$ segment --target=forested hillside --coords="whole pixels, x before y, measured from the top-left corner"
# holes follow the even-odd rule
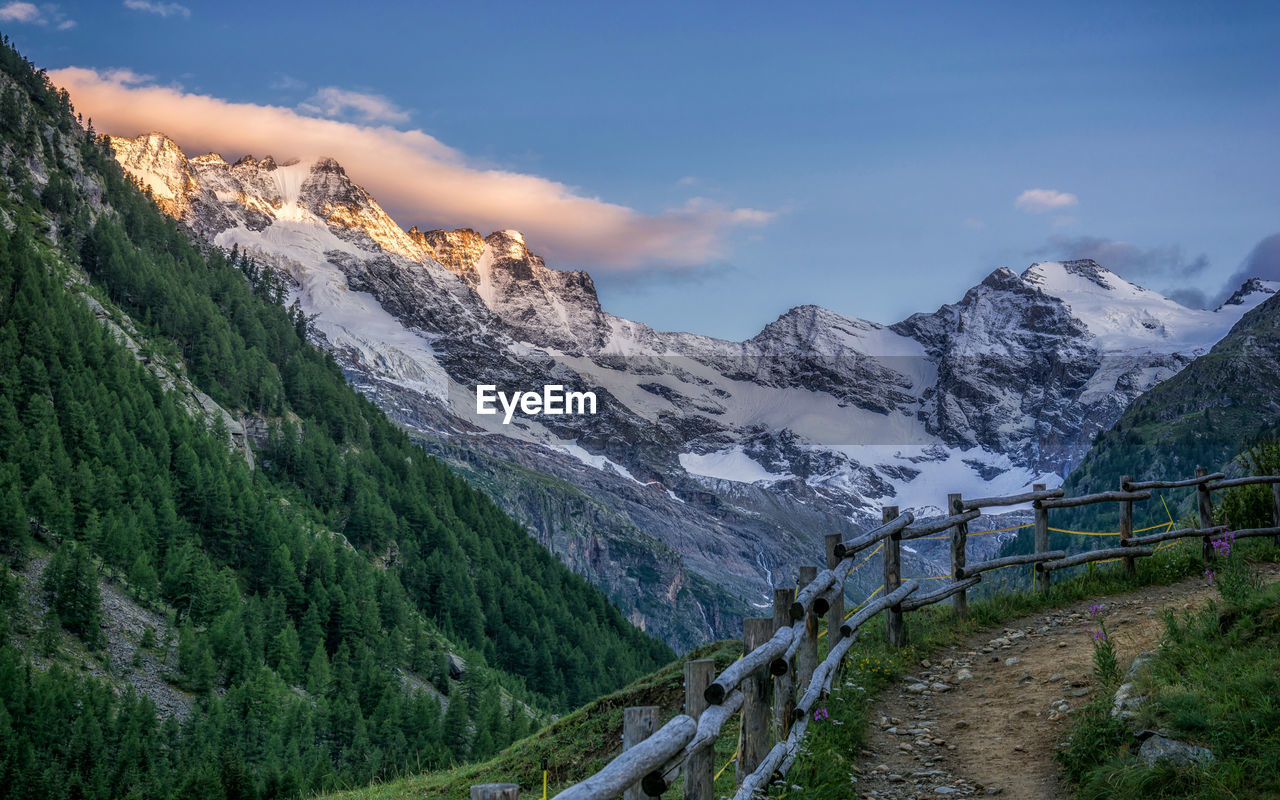
[[[531,714],[568,709],[648,672],[673,656],[667,647],[632,627],[601,594],[552,558],[486,498],[427,455],[346,384],[333,359],[307,341],[308,320],[282,305],[283,290],[274,274],[237,255],[201,251],[127,179],[90,125],[78,124],[68,99],[4,41],[0,56],[0,546],[12,569],[0,572],[0,797],[275,797],[490,755],[529,727]],[[167,614],[178,646],[167,678],[194,699],[197,708],[184,723],[160,715],[150,699],[87,677],[71,653],[88,653],[116,676],[129,668],[98,656],[103,639],[99,581],[105,574],[141,605]],[[264,435],[255,447],[254,466],[232,446],[220,412],[200,413],[164,376],[176,374]],[[445,657],[452,649],[467,663],[451,680]],[[137,332],[136,354],[122,341],[124,329]],[[31,592],[38,592],[49,612],[39,617]],[[48,560],[37,583],[30,572]]]

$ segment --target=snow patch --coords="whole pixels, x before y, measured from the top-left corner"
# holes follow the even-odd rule
[[[688,472],[694,475],[743,483],[774,483],[795,477],[789,474],[777,474],[769,472],[760,464],[745,453],[742,446],[738,445],[727,450],[705,454],[682,453],[678,456],[681,466]]]

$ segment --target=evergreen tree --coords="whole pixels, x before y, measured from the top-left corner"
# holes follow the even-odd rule
[[[455,762],[462,762],[469,756],[470,746],[468,739],[468,718],[465,699],[459,694],[455,694],[453,698],[449,700],[442,722],[442,735],[444,747]]]
[[[28,547],[30,535],[29,521],[17,486],[12,484],[0,496],[0,550],[14,559],[20,559]]]
[[[100,600],[96,572],[87,548],[74,540],[66,540],[58,549],[47,565],[42,579],[44,589],[53,610],[57,615],[62,625],[92,646],[96,646],[99,640],[99,618]]]

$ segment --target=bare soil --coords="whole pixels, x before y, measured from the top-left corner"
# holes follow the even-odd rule
[[[888,799],[993,796],[1018,800],[1065,798],[1070,794],[1053,755],[1069,730],[1073,711],[1088,703],[1098,689],[1092,674],[1096,622],[1090,619],[1089,605],[1104,603],[1106,623],[1124,669],[1140,653],[1156,648],[1163,630],[1159,611],[1164,608],[1195,609],[1216,593],[1202,577],[1080,603],[1016,620],[1001,629],[978,632],[959,645],[943,650],[881,695],[872,714],[867,743],[859,761],[858,798]]]

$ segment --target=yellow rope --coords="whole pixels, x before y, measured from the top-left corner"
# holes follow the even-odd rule
[[[885,588],[883,584],[872,592],[863,602],[856,606],[845,615],[845,620],[847,620],[864,607],[878,594]]]
[[[1166,513],[1169,519],[1169,523],[1172,527],[1174,521],[1170,512],[1162,492],[1159,496],[1166,511]]]
[[[1051,527],[1047,528],[1050,531],[1068,534],[1084,536],[1120,536],[1119,532],[1087,532]]]
[[[714,776],[713,781],[718,780],[725,771],[738,757],[738,753],[736,752],[720,769]]]

